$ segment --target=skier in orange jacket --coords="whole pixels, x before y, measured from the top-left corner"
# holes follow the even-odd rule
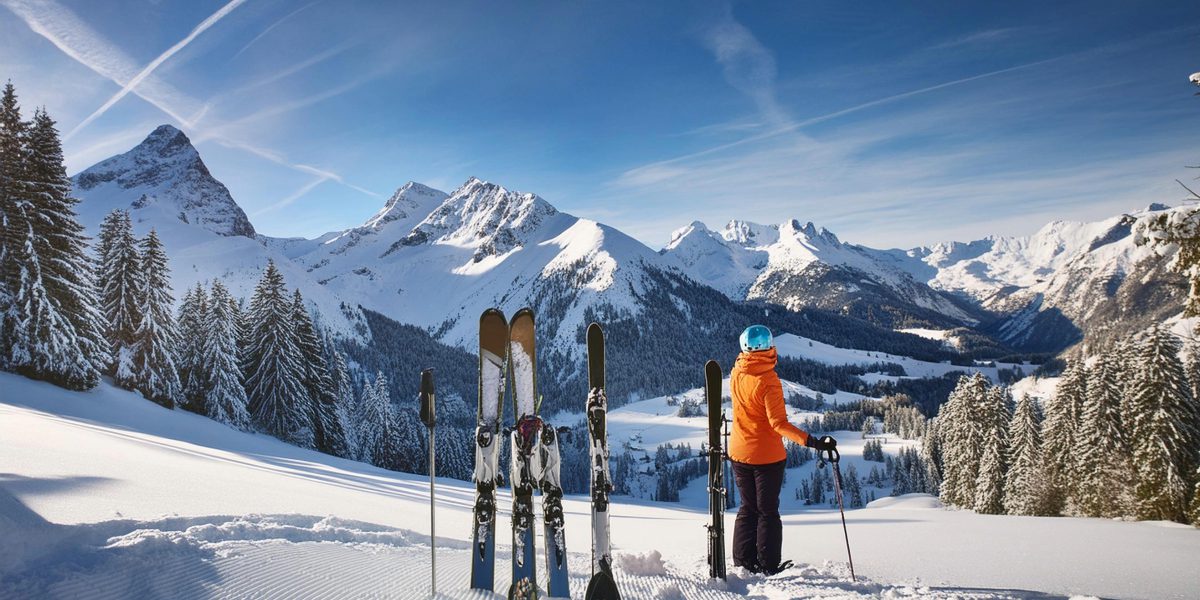
[[[777,573],[790,566],[790,561],[781,563],[782,526],[778,508],[786,461],[784,437],[796,443],[821,451],[836,447],[836,441],[828,436],[820,437],[812,436],[788,422],[781,381],[775,371],[777,356],[770,330],[760,324],[746,329],[740,336],[741,352],[732,371],[730,385],[733,409],[733,420],[728,451],[732,464],[735,479],[742,501],[735,522],[732,553],[735,566],[742,566],[752,572]]]

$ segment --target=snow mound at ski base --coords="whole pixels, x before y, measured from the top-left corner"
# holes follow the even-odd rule
[[[878,509],[885,509],[889,508],[911,510],[934,509],[939,509],[944,508],[943,504],[936,498],[928,494],[918,493],[912,493],[899,496],[881,498],[867,504],[867,508]]]

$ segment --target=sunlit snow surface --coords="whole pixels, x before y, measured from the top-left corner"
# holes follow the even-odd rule
[[[947,361],[937,363],[919,360],[905,356],[888,354],[883,352],[841,348],[792,334],[785,334],[774,338],[780,356],[803,358],[831,365],[870,365],[876,363],[897,363],[905,369],[906,377],[939,377],[952,372],[962,372],[966,373],[981,372],[994,382],[999,382],[997,369],[1017,369],[1024,373],[1031,373],[1037,366],[1030,364],[998,363],[994,366],[967,366],[955,365]]]
[[[429,557],[428,481],[291,447],[268,437],[237,432],[195,414],[165,410],[132,394],[104,385],[90,393],[70,392],[8,374],[0,374],[0,598],[427,597]],[[618,583],[627,599],[700,598],[1036,598],[1074,593],[1119,598],[1195,598],[1195,558],[1200,555],[1200,531],[1170,524],[990,516],[940,509],[931,497],[884,498],[873,507],[846,513],[859,583],[850,582],[837,510],[785,510],[784,554],[802,566],[770,579],[732,571],[728,583],[711,582],[704,576],[704,509],[615,497],[612,524]],[[472,487],[445,479],[437,485],[439,590],[446,598],[492,598],[466,591]],[[588,560],[588,503],[582,495],[565,498],[573,597],[582,597]],[[498,590],[509,570],[507,545],[498,547]],[[500,530],[509,524],[507,494],[498,497]]]

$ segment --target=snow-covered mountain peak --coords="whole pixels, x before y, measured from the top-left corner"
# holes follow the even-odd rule
[[[714,232],[708,229],[705,224],[697,220],[686,226],[678,228],[671,233],[670,239],[664,248],[659,253],[665,253],[674,250],[690,236],[696,234],[710,239],[715,236]]]
[[[401,187],[390,197],[381,210],[365,222],[363,227],[374,229],[378,229],[391,222],[416,215],[423,209],[427,211],[445,201],[449,194],[410,180]]]
[[[727,241],[731,242],[743,247],[760,247],[776,243],[779,239],[779,227],[765,225],[739,220],[730,220],[721,232],[721,237]]]
[[[834,233],[823,227],[818,228],[813,222],[809,221],[802,226],[797,219],[792,219],[779,226],[780,235],[785,239],[789,238],[803,243],[816,244],[821,243],[833,246],[840,246],[841,242]]]
[[[398,247],[437,243],[472,247],[476,249],[474,258],[476,262],[486,257],[502,255],[525,243],[527,237],[543,223],[559,213],[555,208],[536,194],[510,191],[501,186],[472,177],[451,194],[407,235],[393,246],[388,253],[394,252]]]
[[[76,175],[73,180],[78,195],[88,199],[80,208],[85,220],[97,220],[105,214],[115,208],[158,210],[184,222],[198,225],[220,235],[254,237],[255,231],[244,212],[236,203],[225,186],[213,177],[186,135],[174,126],[162,125],[157,128],[138,145],[128,152],[105,160]]]
[[[167,158],[175,156],[182,156],[189,160],[198,159],[199,155],[186,135],[178,129],[168,124],[164,124],[153,130],[137,148],[144,152],[156,153],[160,158]]]

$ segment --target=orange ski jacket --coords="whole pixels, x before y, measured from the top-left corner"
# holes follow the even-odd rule
[[[731,374],[731,387],[733,419],[728,452],[731,459],[741,463],[754,464],[768,464],[785,460],[786,454],[782,438],[787,438],[798,444],[804,445],[810,435],[790,423],[787,418],[781,382],[774,370],[777,363],[777,353],[775,348],[762,351],[740,353]]]

